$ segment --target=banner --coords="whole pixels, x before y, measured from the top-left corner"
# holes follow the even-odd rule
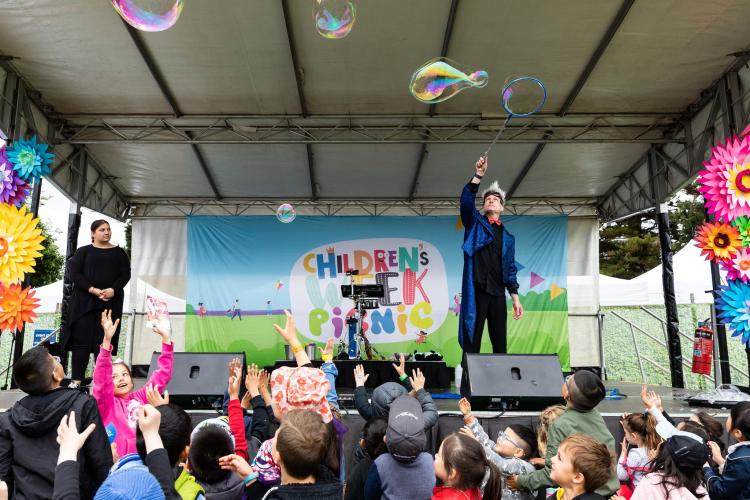
[[[284,323],[284,308],[293,312],[301,341],[322,344],[332,335],[337,343],[348,341],[346,318],[352,312],[353,302],[342,297],[341,286],[349,283],[348,270],[359,269],[355,284],[382,284],[386,292],[377,309],[369,310],[363,325],[371,342],[380,353],[441,351],[450,367],[460,362],[461,352],[457,339],[463,259],[463,228],[458,217],[297,217],[292,224],[281,224],[274,216],[232,217],[194,216],[188,218],[186,350],[199,352],[245,351],[250,361],[267,366],[284,356],[283,343],[271,325]],[[558,353],[565,369],[569,366],[566,278],[567,218],[562,216],[505,216],[503,222],[516,239],[516,258],[520,298],[526,313],[521,321],[508,320],[508,350],[513,353]],[[488,334],[483,337],[483,352],[492,352]]]

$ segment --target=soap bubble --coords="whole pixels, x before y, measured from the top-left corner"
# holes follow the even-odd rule
[[[314,0],[313,5],[313,12],[316,28],[323,37],[331,39],[340,39],[346,37],[352,29],[356,20],[356,0]]]
[[[480,88],[485,86],[488,81],[488,75],[486,71],[478,70],[469,74],[459,69],[457,63],[447,58],[442,57],[429,60],[419,68],[412,76],[409,87],[411,93],[418,100],[424,103],[432,104],[444,101],[452,97],[465,88],[475,87]]]
[[[153,32],[162,31],[171,28],[177,21],[183,9],[183,0],[111,0],[114,8],[126,22],[135,28],[141,31]]]
[[[279,206],[276,212],[276,216],[279,221],[283,223],[291,223],[296,217],[296,212],[294,208],[291,204],[286,203]]]
[[[504,83],[502,91],[502,96],[503,108],[510,114],[518,116],[527,116],[540,111],[546,100],[547,94],[543,82],[535,77],[527,76],[509,76]]]

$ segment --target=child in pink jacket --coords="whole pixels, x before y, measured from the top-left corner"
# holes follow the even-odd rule
[[[152,375],[143,388],[133,392],[133,382],[127,365],[118,359],[113,366],[111,342],[120,320],[116,320],[114,324],[111,319],[111,311],[103,311],[101,323],[104,332],[104,337],[94,370],[92,393],[97,403],[104,427],[113,424],[116,430],[115,442],[117,454],[121,457],[129,453],[136,453],[136,430],[138,419],[138,410],[144,404],[148,403],[147,390],[151,386],[161,394],[171,379],[174,347],[171,341],[171,332],[154,327],[154,331],[162,337],[162,350],[158,360],[158,368]]]

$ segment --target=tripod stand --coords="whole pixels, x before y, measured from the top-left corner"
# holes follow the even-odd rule
[[[367,309],[375,309],[379,307],[376,298],[383,297],[383,285],[354,285],[354,276],[358,275],[359,270],[352,270],[345,273],[349,278],[349,283],[341,286],[342,296],[351,299],[354,303],[354,314],[347,318],[348,332],[348,343],[347,354],[349,359],[366,359],[371,360],[377,357],[383,358],[367,337],[363,328],[364,320]],[[345,348],[342,339],[339,349],[342,353]]]

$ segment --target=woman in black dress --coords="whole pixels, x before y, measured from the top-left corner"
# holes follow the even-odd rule
[[[61,349],[72,353],[72,367],[71,378],[75,384],[80,384],[83,379],[91,354],[96,355],[103,340],[103,332],[100,325],[101,314],[104,309],[110,309],[112,313],[112,320],[121,319],[124,295],[123,289],[130,279],[131,273],[129,260],[123,249],[110,243],[111,230],[107,220],[96,220],[91,224],[92,244],[79,248],[68,262],[68,271],[74,286],[70,301],[67,323],[68,327],[64,329],[61,341]],[[118,352],[119,326],[112,341],[114,355]]]

